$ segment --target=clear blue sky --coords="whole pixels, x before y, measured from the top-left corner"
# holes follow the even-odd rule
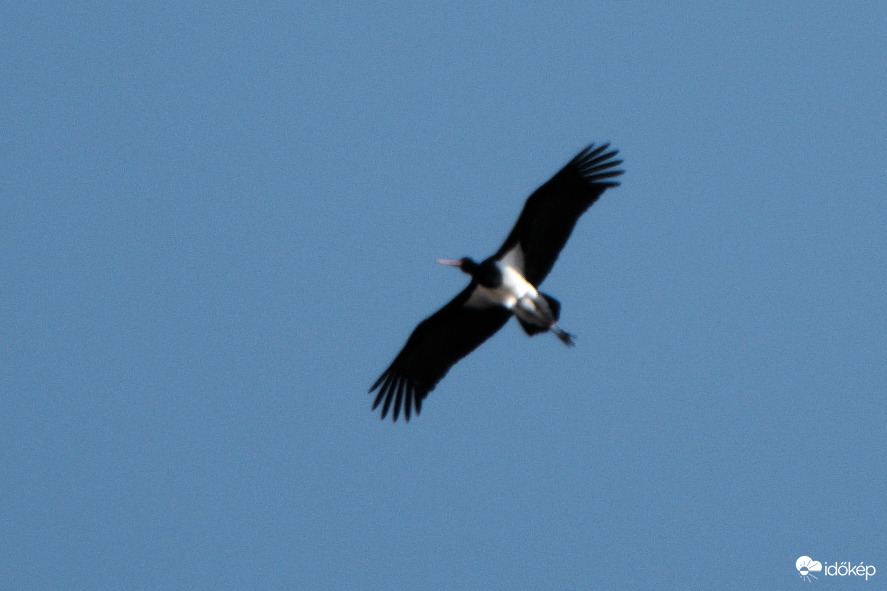
[[[6,3],[0,11],[0,278],[0,391],[0,587],[7,589],[391,589],[797,588],[796,558],[871,564],[880,570],[873,581],[820,576],[821,588],[876,588],[887,583],[887,213],[887,10],[881,2],[522,3],[306,3]],[[579,338],[571,351],[548,335],[529,339],[513,323],[450,372],[411,423],[380,421],[366,392],[418,322],[463,288],[466,279],[433,259],[487,256],[499,246],[529,193],[592,141],[612,141],[625,159],[623,186],[608,192],[581,222],[544,288],[563,302],[562,324]]]

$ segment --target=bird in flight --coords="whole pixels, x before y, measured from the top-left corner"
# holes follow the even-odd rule
[[[479,263],[467,257],[457,260],[437,260],[442,264],[455,267],[472,277],[469,285],[444,307],[418,324],[398,355],[370,389],[370,393],[378,389],[372,409],[382,405],[381,419],[393,410],[392,419],[396,421],[403,407],[405,421],[409,421],[412,409],[419,415],[423,401],[451,367],[494,334],[514,315],[528,336],[550,331],[567,346],[573,346],[573,336],[559,326],[560,302],[536,289],[548,275],[580,216],[609,188],[618,186],[619,182],[611,180],[625,172],[617,168],[623,161],[615,158],[618,152],[607,144],[596,147],[592,143],[576,155],[572,160],[528,198],[514,227],[496,253]]]

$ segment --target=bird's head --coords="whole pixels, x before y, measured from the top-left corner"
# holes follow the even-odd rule
[[[459,269],[465,273],[471,275],[476,271],[479,266],[474,260],[469,257],[464,257],[458,260],[440,259],[436,261],[439,264],[455,267]]]
[[[461,259],[455,260],[438,259],[437,263],[458,268],[463,272],[469,275],[476,281],[485,287],[494,288],[502,285],[502,271],[494,259],[488,259],[479,264],[468,256]]]

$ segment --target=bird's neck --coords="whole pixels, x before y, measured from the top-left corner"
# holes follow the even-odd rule
[[[501,286],[503,282],[503,274],[501,269],[495,260],[489,259],[480,264],[473,270],[471,274],[476,281],[481,285],[488,288],[496,288]]]

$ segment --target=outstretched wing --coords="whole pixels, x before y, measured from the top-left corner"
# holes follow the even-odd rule
[[[473,281],[467,288],[437,312],[423,321],[416,327],[403,348],[388,368],[371,387],[369,392],[380,389],[373,404],[373,410],[382,404],[381,418],[385,418],[393,401],[393,421],[397,420],[402,404],[405,420],[409,420],[412,407],[419,415],[423,400],[454,364],[467,355],[500,329],[508,320],[511,314],[507,309],[497,306],[478,308],[465,306],[477,284]]]
[[[539,286],[553,266],[579,218],[600,196],[606,189],[617,186],[619,182],[607,180],[623,174],[624,170],[613,170],[623,161],[614,158],[619,150],[608,150],[609,143],[596,147],[591,144],[570,161],[567,165],[529,197],[514,227],[494,257],[497,261],[507,256],[510,263],[522,266],[522,274],[533,286]]]

